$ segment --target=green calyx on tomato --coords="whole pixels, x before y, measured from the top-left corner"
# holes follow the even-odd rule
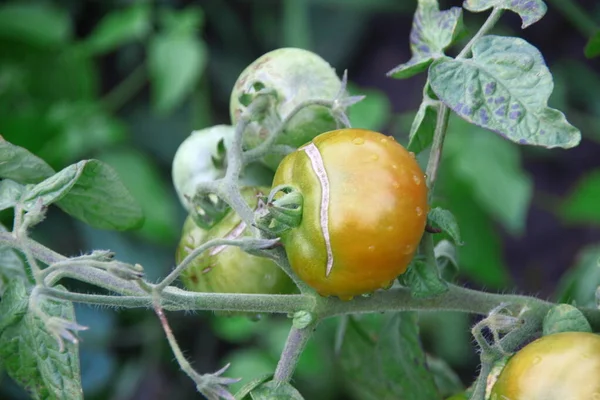
[[[520,350],[509,360],[496,381],[491,392],[490,400],[566,400],[595,399],[600,398],[600,346],[600,335],[583,332],[563,332],[542,337],[532,342]]]
[[[276,236],[287,230],[294,228],[300,225],[302,218],[302,209],[303,201],[302,194],[292,186],[283,185],[272,189],[266,201],[267,208],[265,213],[257,213],[256,221],[258,226],[264,231],[270,232],[271,236]],[[284,194],[276,198],[275,196],[282,193]]]
[[[295,289],[295,285],[282,269],[269,259],[252,255],[235,246],[217,246],[209,249],[196,258],[181,274],[181,280],[187,289],[200,292],[273,294],[281,294],[292,293]],[[225,217],[210,229],[205,230],[197,226],[191,218],[186,219],[175,260],[179,263],[192,252],[195,248],[212,239],[225,238],[235,239],[251,235],[244,223],[234,211],[230,211]],[[255,188],[246,188],[241,192],[251,207],[256,208],[259,201],[258,197],[266,193],[269,189]]]
[[[297,48],[281,48],[265,54],[253,62],[240,74],[231,93],[230,110],[232,124],[236,124],[247,107],[258,94],[268,91],[270,104],[267,115],[257,116],[257,119],[250,123],[244,134],[244,149],[252,149],[264,141],[282,121],[286,121],[299,104],[312,100],[333,100],[341,89],[341,81],[328,63],[315,53]],[[336,128],[336,122],[329,109],[319,105],[314,105],[305,108],[289,119],[276,143],[296,148],[306,143],[319,134]],[[266,165],[275,170],[283,157],[279,154],[269,154],[263,161]]]
[[[323,296],[332,295],[345,299],[389,287],[396,277],[404,272],[414,255],[425,228],[428,206],[424,174],[413,156],[392,138],[376,132],[360,129],[341,129],[322,134],[284,159],[275,173],[273,186],[287,185],[302,195],[302,215],[299,225],[282,232],[281,237],[292,268],[301,279]]]

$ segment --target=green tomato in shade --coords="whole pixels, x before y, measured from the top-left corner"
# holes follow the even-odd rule
[[[192,210],[191,200],[194,196],[198,183],[213,181],[223,177],[226,171],[225,166],[226,149],[231,145],[234,135],[234,127],[226,125],[217,125],[212,127],[192,132],[179,146],[172,163],[172,178],[174,186],[181,203],[188,212]]]
[[[197,257],[183,272],[180,277],[184,285],[188,290],[200,292],[261,294],[287,294],[295,291],[295,285],[282,269],[269,259],[252,255],[235,246],[217,246],[209,249]],[[178,264],[196,248],[210,240],[220,238],[228,238],[233,239],[251,235],[237,213],[231,210],[226,216],[209,230],[205,230],[197,226],[189,216],[184,225],[180,242],[176,254],[176,260]],[[250,207],[256,208],[259,201],[258,197],[269,193],[269,188],[245,188],[242,192]]]
[[[233,126],[239,121],[240,116],[253,99],[256,92],[262,89],[270,89],[274,91],[274,96],[270,97],[272,114],[266,119],[251,122],[244,135],[244,149],[251,149],[263,142],[281,121],[287,118],[298,105],[309,100],[333,100],[340,90],[341,82],[335,71],[325,60],[315,53],[297,48],[282,48],[264,54],[247,67],[239,76],[232,91],[230,101],[230,113]],[[336,122],[328,108],[316,105],[305,108],[293,117],[286,125],[282,134],[276,143],[296,148],[310,141],[319,134],[336,128]],[[265,156],[263,162],[274,170],[284,156],[277,154]]]

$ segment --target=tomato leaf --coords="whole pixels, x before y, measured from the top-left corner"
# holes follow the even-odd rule
[[[261,385],[250,393],[252,400],[303,400],[303,398],[299,392],[289,383],[285,382],[270,381]]]
[[[548,99],[553,89],[552,77],[540,53],[536,48],[520,38],[495,36],[482,36],[473,47],[473,59],[456,59],[444,58],[436,60],[431,66],[429,73],[431,87],[438,97],[457,114],[471,123],[493,131],[514,142],[551,148],[557,147],[570,148],[578,145],[581,139],[581,132],[569,123],[563,113],[547,106]],[[531,91],[531,87],[535,87],[536,91]]]
[[[584,332],[591,333],[592,331],[591,327],[588,321],[580,310],[573,306],[568,304],[560,304],[551,308],[546,315],[543,322],[543,335],[545,336],[557,333],[566,332]]]
[[[268,380],[272,378],[273,374],[265,374],[252,380],[243,386],[234,396],[235,400],[245,400],[249,399],[250,392]]]
[[[596,301],[595,294],[597,289],[600,284],[600,246],[590,246],[582,250],[579,254],[575,266],[570,268],[566,274],[561,279],[557,289],[558,301],[562,303],[572,303],[580,307],[596,307]]]
[[[0,297],[3,297],[6,290],[12,283],[14,281],[18,280],[23,282],[27,281],[24,262],[13,248],[0,244]],[[0,223],[0,232],[5,232],[8,230]],[[0,313],[4,322],[4,313]],[[0,321],[0,327],[5,323]],[[4,300],[0,304],[0,311],[2,308],[1,304]]]
[[[454,242],[458,245],[462,245],[463,244],[461,240],[459,227],[457,222],[454,216],[450,211],[437,207],[430,210],[428,214],[428,223],[432,224],[440,228],[451,237]]]
[[[472,12],[481,12],[491,8],[503,9],[510,10],[516,13],[521,17],[522,23],[522,28],[524,29],[538,21],[544,16],[547,10],[546,4],[541,0],[465,0],[463,4],[464,8]]]
[[[416,298],[424,298],[436,296],[447,291],[448,290],[447,283],[441,279],[437,265],[429,265],[426,261],[421,258],[415,257],[404,274],[398,277],[398,280],[404,285],[410,288],[412,296]]]
[[[591,223],[600,224],[600,170],[595,170],[585,175],[583,179],[579,182],[560,206],[560,214],[567,222],[589,224]]]
[[[145,217],[144,225],[139,231],[140,235],[158,243],[162,243],[176,240],[180,233],[180,227],[178,223],[178,204],[170,186],[166,183],[157,167],[151,158],[140,152],[132,151],[121,151],[114,149],[97,157],[115,169],[120,179],[131,193],[133,197],[140,206]]]
[[[596,57],[600,55],[600,30],[599,30],[590,38],[586,45],[584,52],[586,57],[588,58],[592,58]]]
[[[414,16],[410,38],[410,45],[412,54],[412,58],[406,63],[400,65],[387,73],[388,76],[399,79],[408,78],[425,70],[431,63],[435,59],[443,55],[443,51],[456,39],[462,29],[462,9],[458,6],[445,11],[439,11],[439,5],[437,0],[418,0],[418,5]]]
[[[339,363],[348,391],[352,393],[354,398],[365,400],[398,399],[427,400],[440,398],[432,376],[428,370],[424,353],[419,340],[417,314],[412,312],[401,312],[386,316],[386,320],[380,331],[373,331],[353,318],[348,326],[340,356]]]
[[[25,187],[11,180],[6,179],[0,181],[0,211],[5,209],[14,207],[19,201],[22,195]]]
[[[518,235],[522,233],[525,227],[526,216],[530,205],[533,193],[533,183],[531,177],[523,169],[521,165],[519,148],[504,140],[494,135],[486,135],[479,129],[457,118],[450,120],[448,140],[446,142],[447,155],[453,160],[447,165],[455,177],[470,185],[472,194],[479,205],[505,227],[512,235]],[[466,229],[466,222],[459,225]]]
[[[204,71],[207,61],[207,51],[205,43],[192,34],[163,33],[154,36],[148,47],[149,65],[154,103],[156,110],[163,113],[169,112],[181,104],[185,97],[191,93]]]
[[[104,17],[95,28],[84,43],[85,48],[92,54],[99,55],[110,51],[130,42],[140,40],[146,37],[151,32],[150,8],[145,4],[137,4],[124,9],[114,11]]]
[[[31,210],[40,198],[44,205],[55,203],[65,212],[96,228],[122,230],[137,228],[143,221],[143,215],[142,211],[129,192],[119,179],[115,171],[107,165],[97,160],[84,160],[65,168],[53,176],[30,188],[24,202],[24,207]]]
[[[437,388],[443,398],[447,397],[464,390],[464,387],[459,377],[443,359],[434,357],[430,355],[426,355],[426,364],[428,369],[433,376]]]
[[[0,303],[0,313],[3,317],[0,328],[0,357],[3,361],[3,366],[10,377],[27,390],[34,399],[61,399],[70,400],[83,399],[80,377],[78,347],[70,342],[65,343],[66,351],[61,352],[56,338],[47,332],[43,321],[27,308],[28,298],[27,291],[21,280],[14,280],[9,286]],[[72,302],[41,299],[37,304],[47,316],[63,318],[74,322],[74,312]]]
[[[351,95],[365,95],[366,97],[361,101],[353,105],[349,110],[349,117],[352,127],[374,130],[378,132],[384,129],[390,118],[391,114],[391,104],[386,94],[380,90],[372,89],[364,89],[349,85],[349,91]]]
[[[0,7],[0,37],[18,40],[30,44],[47,47],[53,47],[65,44],[69,39],[71,35],[70,17],[64,10],[57,7],[52,7],[42,3],[32,3],[26,4],[13,2],[4,4]]]
[[[53,175],[54,171],[45,161],[39,158],[24,148],[14,145],[10,143],[0,136],[0,178],[5,178],[10,179],[19,183],[37,183]]]
[[[455,246],[449,241],[444,239],[437,243],[434,249],[435,258],[442,278],[449,281],[455,278],[459,270],[458,258]]]
[[[408,150],[418,154],[432,144],[437,120],[438,109],[432,101],[425,97],[424,100],[421,104],[411,126],[408,147],[407,145]]]

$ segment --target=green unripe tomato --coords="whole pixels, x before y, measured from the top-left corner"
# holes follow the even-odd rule
[[[196,191],[197,183],[212,181],[223,177],[225,173],[224,157],[226,148],[230,146],[234,136],[234,127],[226,125],[219,125],[204,129],[195,131],[181,143],[174,157],[172,165],[172,175],[173,183],[182,205],[189,212],[192,208],[190,202]],[[223,140],[224,147],[219,155],[219,144]]]
[[[492,389],[490,400],[592,400],[600,398],[600,335],[583,332],[564,332],[541,337],[529,344],[515,354],[508,362],[500,374]]]
[[[281,233],[281,238],[292,268],[301,279],[322,295],[333,295],[345,299],[389,287],[397,276],[404,273],[416,250],[424,231],[428,209],[426,184],[423,172],[412,155],[392,138],[373,131],[361,129],[342,129],[322,134],[284,159],[275,173],[273,187],[284,185],[295,188],[303,197],[302,218],[299,225]]]
[[[246,108],[254,93],[264,88],[275,91],[271,106],[275,109],[276,120],[283,121],[295,107],[304,102],[311,99],[333,100],[340,89],[341,83],[333,68],[317,54],[306,50],[295,48],[281,48],[265,54],[253,62],[240,74],[231,93],[230,106],[231,121],[234,125],[239,121],[239,117]],[[312,106],[304,109],[290,120],[277,143],[287,145],[296,148],[306,143],[319,134],[336,128],[336,123],[327,108],[320,106]],[[262,143],[270,133],[267,125],[254,120],[248,127],[244,135],[244,148],[251,149]],[[279,155],[269,155],[262,161],[274,171],[283,157]]]
[[[189,290],[200,292],[267,294],[281,294],[292,293],[295,289],[295,285],[282,269],[269,259],[248,254],[237,246],[218,246],[209,249],[195,259],[181,274],[181,279],[185,287]],[[231,211],[220,221],[208,230],[204,230],[197,226],[189,216],[185,223],[181,239],[176,254],[176,260],[178,264],[197,247],[210,240],[220,238],[228,238],[233,239],[251,235],[235,211]],[[257,196],[262,193],[268,193],[268,189],[247,188],[242,191],[245,198],[251,207],[256,207],[258,202]]]

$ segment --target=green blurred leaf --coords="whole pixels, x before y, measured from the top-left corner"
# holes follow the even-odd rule
[[[0,245],[0,297],[4,296],[5,291],[17,280],[25,282],[27,278],[25,270],[25,265],[23,261],[19,256],[15,250],[5,245]],[[4,301],[0,302],[0,322],[0,327],[4,325],[5,321],[9,312],[4,310],[2,305]],[[7,229],[0,223],[0,232],[7,232]]]
[[[189,5],[185,9],[176,11],[172,8],[161,8],[159,15],[159,20],[163,28],[170,33],[191,36],[195,35],[202,26],[204,21],[204,15],[203,11],[199,6]]]
[[[412,58],[406,63],[398,66],[386,74],[389,76],[399,79],[408,78],[423,71],[430,65],[432,61],[443,55],[444,50],[451,44],[461,31],[462,27],[462,9],[458,6],[445,11],[439,11],[439,5],[437,0],[418,0],[418,4],[416,12],[414,16],[410,38],[410,45],[412,54]]]
[[[489,216],[483,210],[479,203],[475,201],[475,195],[472,186],[459,177],[450,164],[451,159],[446,159],[447,168],[443,169],[439,180],[440,187],[438,193],[442,193],[446,201],[443,206],[452,210],[461,228],[461,235],[464,245],[458,249],[460,261],[460,272],[479,284],[494,288],[502,287],[508,283],[508,277],[507,268],[504,264],[501,243],[497,228],[491,221]],[[450,139],[457,136],[457,132],[453,132],[447,137]],[[450,146],[446,146],[446,150],[451,150]],[[448,145],[453,141],[447,140]],[[450,153],[445,156],[450,158]]]
[[[567,222],[589,224],[591,223],[600,224],[600,170],[595,170],[587,173],[575,187],[560,206],[560,214]]]
[[[27,292],[21,280],[14,280],[0,302],[3,317],[0,338],[0,356],[3,360],[3,366],[11,377],[28,391],[33,399],[61,399],[70,400],[83,399],[80,377],[78,347],[70,342],[65,343],[66,351],[61,352],[56,338],[47,331],[43,321],[32,312],[27,310]],[[50,317],[62,318],[71,321],[75,320],[74,312],[72,303],[66,301],[48,300],[43,298],[38,301],[38,305],[44,313]],[[4,319],[5,315],[10,315],[10,323],[6,324]]]
[[[266,320],[253,321],[245,316],[233,316],[228,318],[216,317],[211,319],[211,326],[214,333],[221,339],[234,343],[241,343],[250,339],[255,335],[265,329]]]
[[[471,123],[493,131],[514,142],[551,148],[557,147],[568,148],[576,146],[580,141],[581,135],[578,129],[571,125],[560,111],[547,107],[547,102],[553,88],[552,77],[539,50],[521,38],[488,35],[478,40],[473,47],[473,58],[456,60],[448,58],[437,59],[431,66],[429,76],[432,89],[441,100],[460,116]]]
[[[227,376],[237,378],[242,378],[242,380],[229,386],[230,391],[234,392],[241,389],[244,385],[253,380],[269,374],[273,374],[277,364],[277,360],[270,358],[266,352],[256,348],[245,348],[232,352],[225,357],[226,361],[231,364],[227,371]]]
[[[428,222],[440,228],[452,238],[455,243],[460,245],[462,244],[459,227],[457,222],[455,218],[451,212],[439,207],[437,207],[430,210],[428,214]]]
[[[428,369],[433,376],[438,391],[443,398],[464,390],[464,386],[459,377],[443,359],[437,358],[427,354],[426,358],[426,362]]]
[[[180,232],[180,225],[177,217],[178,205],[177,200],[174,195],[174,191],[161,175],[161,172],[151,158],[141,152],[115,149],[101,154],[99,158],[116,170],[118,176],[131,193],[133,197],[140,206],[145,217],[145,222],[139,233],[147,239],[160,243],[175,241]]]
[[[249,395],[252,390],[263,383],[272,378],[273,374],[266,374],[257,378],[256,378],[249,382],[240,389],[234,396],[235,400],[245,400],[249,399]]]
[[[434,253],[436,260],[442,279],[449,281],[453,280],[458,273],[459,269],[458,257],[456,248],[453,243],[444,239],[437,243],[434,249]]]
[[[386,321],[382,329],[377,332],[370,331],[367,325],[360,324],[353,319],[348,327],[340,355],[339,364],[344,377],[347,395],[357,400],[425,400],[438,399],[439,397],[433,378],[427,368],[425,356],[420,344],[416,314],[411,312],[401,312],[386,317]]]
[[[5,178],[13,180],[19,183],[37,183],[53,175],[54,171],[45,161],[32,154],[27,150],[21,147],[13,145],[0,136],[0,178]]]
[[[585,47],[584,53],[587,58],[592,58],[596,57],[600,55],[600,31],[598,31],[590,38]]]
[[[484,11],[493,7],[496,8],[510,10],[518,14],[522,20],[522,28],[525,28],[540,20],[545,14],[547,10],[547,7],[543,0],[465,0],[463,4],[464,8],[472,12],[479,12]]]
[[[155,35],[149,45],[148,51],[150,75],[151,79],[154,104],[157,111],[164,113],[168,112],[180,105],[183,101],[194,89],[204,71],[207,61],[207,52],[205,43],[193,35],[178,35],[171,33]]]
[[[416,256],[411,262],[406,272],[398,277],[398,280],[404,285],[410,288],[412,296],[416,298],[426,298],[435,296],[445,292],[448,290],[447,284],[441,279],[439,270],[437,265],[430,265],[424,260]]]
[[[543,323],[543,336],[564,332],[584,332],[591,333],[592,329],[589,323],[581,311],[575,307],[568,304],[558,304],[550,309],[544,318]]]
[[[474,197],[481,207],[500,222],[512,235],[519,235],[524,231],[526,218],[533,192],[533,183],[531,177],[521,168],[519,148],[495,135],[489,135],[459,119],[455,118],[450,120],[449,134],[446,143],[446,151],[452,158],[452,163],[448,166],[456,177],[470,186]],[[459,223],[462,228],[467,224]]]
[[[11,180],[5,179],[0,181],[0,211],[5,209],[14,207],[19,201],[25,189],[24,186],[17,183]]]
[[[290,384],[286,382],[271,381],[261,385],[250,393],[252,400],[302,400],[304,399],[298,391]]]
[[[417,154],[424,150],[432,144],[437,120],[438,109],[428,96],[424,93],[424,100],[421,104],[411,126],[408,146],[407,149]]]
[[[83,43],[84,47],[92,54],[102,54],[113,50],[127,43],[144,39],[151,31],[150,9],[147,4],[135,4],[125,9],[118,9],[103,17],[99,23]]]
[[[65,43],[70,39],[71,33],[70,19],[65,10],[42,3],[20,3],[12,2],[0,6],[0,37],[7,38],[29,44],[45,47],[52,47],[61,45]]]
[[[596,307],[595,293],[600,283],[600,246],[591,246],[585,248],[578,254],[575,266],[569,269],[559,282],[557,286],[557,294],[558,302],[565,303],[572,303],[579,307]]]
[[[372,130],[380,133],[386,126],[389,121],[391,114],[391,104],[386,94],[380,90],[374,89],[359,88],[352,85],[349,89],[350,95],[367,95],[363,100],[353,105],[348,112],[352,127]]]

